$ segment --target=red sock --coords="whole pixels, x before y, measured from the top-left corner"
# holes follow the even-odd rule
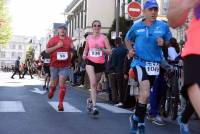
[[[65,92],[66,88],[64,87],[60,87],[59,98],[59,105],[63,105],[64,98],[65,96]]]
[[[48,96],[48,97],[50,100],[53,96],[56,89],[56,86],[50,86],[50,90]]]

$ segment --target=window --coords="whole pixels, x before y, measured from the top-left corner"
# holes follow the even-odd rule
[[[5,51],[1,51],[1,56],[0,54],[1,58],[5,58]]]
[[[11,54],[11,58],[14,58],[15,56],[15,52],[12,52]]]
[[[19,45],[18,48],[20,50],[22,50],[22,45]]]

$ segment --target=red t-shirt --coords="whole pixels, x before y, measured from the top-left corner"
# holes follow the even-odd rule
[[[63,67],[68,67],[70,65],[71,57],[71,49],[72,39],[69,37],[65,37],[63,41],[63,47],[59,48],[53,52],[51,53],[50,54],[50,67],[58,67],[56,68]],[[57,43],[61,40],[59,36],[54,36],[54,37],[50,39],[47,45],[47,48],[53,47],[53,46],[57,45]]]

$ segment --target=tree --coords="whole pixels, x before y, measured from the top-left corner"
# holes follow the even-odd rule
[[[119,31],[122,32],[122,36],[121,34],[122,39],[124,39],[127,32],[132,24],[133,21],[131,20],[126,20],[125,17],[120,17],[119,20]],[[115,28],[116,30],[116,18],[115,20],[114,18],[113,23],[110,29],[108,35],[109,40],[110,38],[110,40],[112,44],[111,36],[111,32],[116,31]]]
[[[10,16],[9,18],[6,6],[7,2],[6,4],[6,0],[0,0],[0,45],[5,45],[9,42],[12,35],[10,24]]]

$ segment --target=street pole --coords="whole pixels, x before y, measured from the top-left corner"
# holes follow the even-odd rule
[[[116,8],[115,12],[116,16],[116,37],[119,37],[119,21],[120,7],[120,0],[117,0],[116,4]]]

